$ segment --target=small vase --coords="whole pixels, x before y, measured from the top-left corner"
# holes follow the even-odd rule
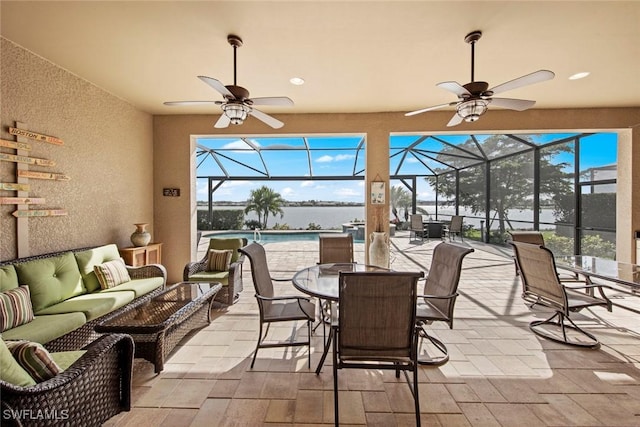
[[[133,232],[131,236],[131,241],[135,247],[141,247],[145,246],[149,244],[151,240],[151,235],[145,228],[149,225],[146,223],[133,224],[136,226],[136,231]]]
[[[369,257],[369,264],[372,265],[385,268],[388,268],[389,264],[389,251],[388,238],[386,232],[372,232],[370,236]]]

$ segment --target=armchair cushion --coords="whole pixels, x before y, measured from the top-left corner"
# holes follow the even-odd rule
[[[86,321],[86,316],[81,312],[71,312],[73,313],[55,314],[41,316],[35,315],[34,320],[28,323],[6,331],[2,333],[3,338],[7,340],[18,340],[28,336],[30,340],[42,343],[48,343],[85,325]]]
[[[234,251],[230,249],[221,250],[209,249],[208,254],[208,266],[207,271],[227,271],[230,265],[232,256]]]
[[[0,292],[0,332],[25,324],[33,320],[34,317],[32,304],[30,298],[29,288],[26,286],[22,286],[4,292]]]
[[[36,384],[35,380],[30,376],[28,372],[24,370],[12,355],[4,340],[0,338],[0,379],[11,384],[24,387],[31,386]]]
[[[27,341],[9,341],[5,343],[12,355],[24,370],[37,382],[45,381],[52,378],[62,371],[46,349],[39,343]]]
[[[243,239],[241,238],[211,238],[209,242],[209,249],[213,249],[220,250],[229,249],[233,250],[233,251],[230,263],[236,262],[239,258],[240,254],[237,250],[244,246]]]
[[[125,265],[124,261],[120,258],[114,260],[105,262],[99,265],[94,265],[94,271],[102,290],[115,287],[123,283],[130,281],[131,279]]]
[[[194,282],[199,282],[197,281],[206,282],[220,282],[224,286],[228,284],[229,271],[220,271],[216,272],[210,271],[204,271],[193,274],[189,276],[189,281]]]

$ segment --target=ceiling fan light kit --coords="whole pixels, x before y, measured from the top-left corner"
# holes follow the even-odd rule
[[[533,107],[536,101],[507,98],[493,98],[495,94],[552,79],[556,75],[548,70],[540,70],[501,84],[490,89],[487,82],[474,80],[475,54],[475,44],[482,36],[482,31],[473,31],[465,36],[465,42],[471,45],[471,81],[463,86],[454,81],[440,82],[437,86],[455,94],[458,98],[457,102],[442,104],[406,113],[405,116],[411,116],[453,105],[457,111],[447,125],[448,127],[457,125],[463,121],[468,122],[475,122],[488,110],[489,104],[502,108],[520,111]]]
[[[293,106],[293,101],[287,97],[272,97],[250,98],[250,94],[248,90],[243,87],[237,85],[237,48],[243,45],[242,39],[235,35],[231,34],[227,36],[228,43],[232,46],[234,55],[233,56],[233,85],[223,85],[220,81],[210,77],[204,76],[198,76],[198,78],[222,95],[225,101],[177,101],[165,102],[164,104],[169,106],[182,105],[206,105],[208,104],[219,105],[223,113],[213,126],[216,128],[227,128],[229,124],[238,125],[242,124],[247,118],[250,115],[254,117],[275,129],[283,127],[284,123],[265,113],[255,108],[254,105],[262,105]]]

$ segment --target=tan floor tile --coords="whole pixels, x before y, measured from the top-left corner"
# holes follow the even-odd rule
[[[471,424],[476,427],[499,427],[500,424],[486,406],[482,403],[458,403],[463,413]]]
[[[193,420],[190,427],[209,427],[213,424],[216,424],[216,420],[219,421],[224,420],[226,411],[232,399],[207,399],[202,406]]]
[[[294,419],[296,424],[309,423],[323,423],[324,405],[324,392],[320,390],[300,390],[297,395]]]
[[[445,385],[441,384],[419,384],[420,408],[422,413],[460,413],[461,411],[455,400],[451,395]]]
[[[485,405],[500,424],[506,426],[515,426],[540,427],[546,425],[529,409],[528,405],[522,404],[505,404],[489,403]]]
[[[168,398],[173,395],[181,380],[177,379],[160,379],[157,383],[138,399],[136,403],[137,407],[161,407]]]
[[[209,392],[208,397],[211,398],[232,398],[235,394],[239,384],[240,380],[225,380],[219,379],[215,380],[213,386]]]
[[[198,409],[171,409],[169,413],[165,418],[160,427],[186,427],[190,426],[193,421],[198,413]]]
[[[362,396],[364,407],[366,412],[391,412],[391,407],[387,396],[385,392],[376,392],[362,391]]]
[[[296,403],[295,400],[277,400],[271,399],[269,404],[265,418],[265,422],[272,423],[292,423],[294,419]]]

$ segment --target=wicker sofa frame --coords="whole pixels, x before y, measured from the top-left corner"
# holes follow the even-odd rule
[[[227,286],[223,285],[221,290],[215,296],[214,301],[230,306],[237,301],[239,293],[243,290],[242,271],[245,255],[239,252],[239,256],[236,261],[230,264],[228,280]],[[186,263],[183,272],[183,281],[190,282],[189,277],[197,273],[207,271],[208,265],[208,255],[205,253],[204,257],[199,261]],[[242,242],[243,247],[247,245],[247,239],[243,237]]]
[[[131,407],[131,388],[134,348],[133,340],[126,334],[110,334],[101,337],[85,348],[88,351],[66,370],[49,380],[27,387],[20,387],[0,380],[2,400],[2,425],[27,426],[80,425],[87,427],[102,425],[105,421],[123,411],[129,411]],[[42,410],[45,416],[39,416],[38,410]]]
[[[46,343],[42,343],[48,351],[55,352],[76,350],[85,347],[103,334],[95,332],[95,327],[107,317],[126,310],[130,304],[138,304],[143,300],[161,292],[166,288],[167,273],[165,267],[159,264],[151,264],[146,266],[136,267],[126,266],[132,280],[145,278],[158,277],[163,277],[164,281],[162,287],[137,298],[120,308],[95,319],[87,322],[80,327],[64,335]],[[93,247],[82,248],[62,251],[0,262],[0,267],[34,260],[51,258],[71,252],[75,253],[95,248]]]

